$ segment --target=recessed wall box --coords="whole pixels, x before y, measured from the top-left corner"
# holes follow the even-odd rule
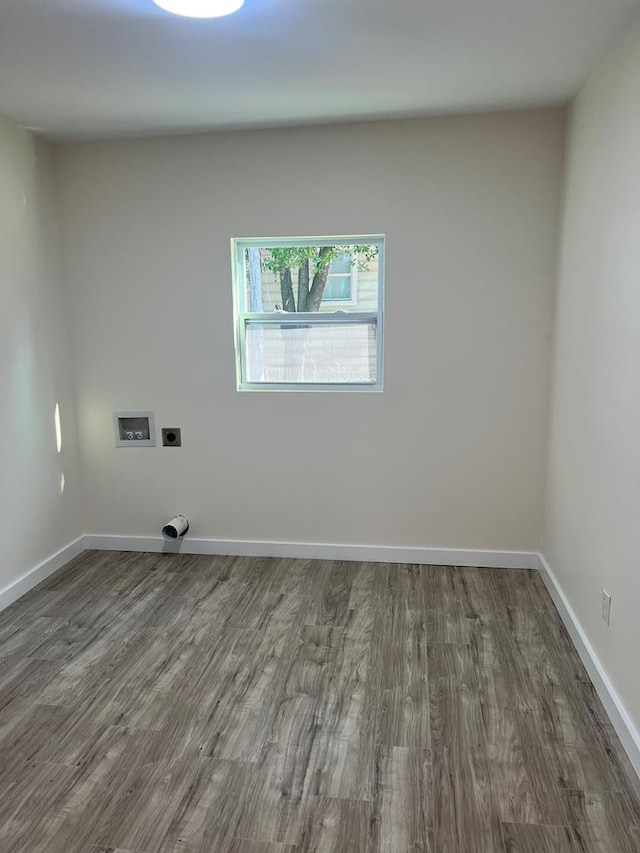
[[[144,446],[151,447],[156,446],[154,417],[153,412],[136,411],[132,412],[113,412],[116,447],[123,447]]]

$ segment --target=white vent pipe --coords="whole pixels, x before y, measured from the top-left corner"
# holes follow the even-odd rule
[[[165,539],[171,540],[175,540],[184,536],[189,531],[189,521],[184,515],[177,515],[170,519],[162,528],[162,533]]]

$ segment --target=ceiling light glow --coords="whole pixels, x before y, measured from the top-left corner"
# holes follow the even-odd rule
[[[231,14],[239,10],[244,5],[244,0],[152,0],[155,4],[166,11],[176,15],[195,18],[212,18],[224,16]]]

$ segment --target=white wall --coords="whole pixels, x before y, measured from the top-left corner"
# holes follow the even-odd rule
[[[482,116],[187,137],[62,145],[57,155],[66,266],[70,293],[89,533],[155,535],[166,516],[181,511],[191,517],[194,537],[470,548],[538,550],[545,462],[552,290],[554,285],[564,131],[564,111],[548,110]],[[323,235],[384,232],[387,236],[385,393],[237,393],[235,387],[229,238],[233,236]],[[155,409],[158,425],[183,427],[183,449],[113,448],[112,409]]]
[[[35,143],[29,134],[6,121],[0,120],[0,398],[0,540],[3,546],[0,567],[0,592],[29,570],[80,535],[84,531],[77,512],[80,503],[77,462],[75,450],[74,402],[59,264],[58,230],[50,174],[49,154],[43,143]],[[63,446],[58,455],[54,417],[56,403],[60,406]],[[64,474],[64,493],[60,491]]]
[[[636,27],[606,58],[582,90],[572,111],[556,334],[548,482],[543,551],[636,727],[640,729],[640,681],[637,658],[640,639],[640,323],[640,27]],[[613,594],[610,628],[600,618],[600,599],[603,586]]]

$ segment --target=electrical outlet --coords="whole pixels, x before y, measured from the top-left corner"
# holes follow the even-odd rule
[[[162,442],[164,447],[182,447],[181,436],[181,428],[162,428],[161,432],[162,434]]]
[[[606,589],[605,589],[603,589],[602,594],[602,618],[606,625],[610,624],[611,595]]]

